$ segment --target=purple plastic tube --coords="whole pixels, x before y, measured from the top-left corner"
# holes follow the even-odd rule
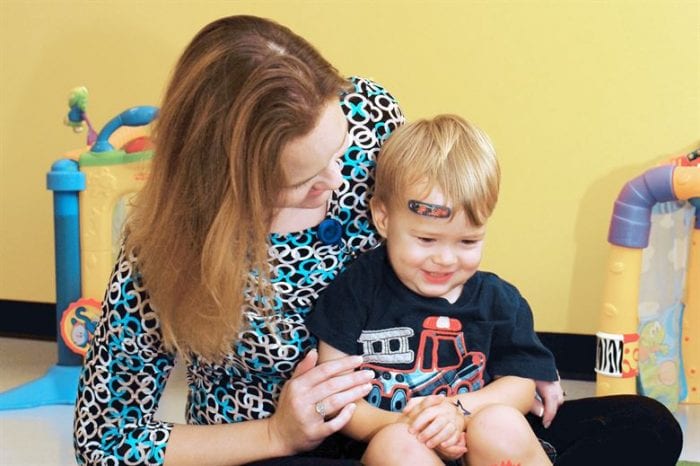
[[[611,244],[631,248],[644,248],[648,246],[651,224],[651,215],[652,209],[657,203],[677,200],[673,187],[673,176],[674,166],[666,165],[650,169],[638,177],[630,181],[624,186],[615,202],[609,230],[608,240]]]

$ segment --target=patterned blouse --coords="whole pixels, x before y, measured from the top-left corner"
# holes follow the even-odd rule
[[[294,233],[270,236],[270,264],[276,293],[275,312],[266,318],[250,307],[243,311],[248,323],[220,366],[195,359],[187,367],[188,398],[185,418],[189,424],[217,424],[264,418],[273,414],[282,387],[303,355],[317,343],[304,324],[304,318],[321,292],[356,255],[376,245],[377,237],[368,214],[368,191],[372,185],[376,155],[385,139],[405,120],[394,98],[378,84],[364,78],[351,78],[355,90],[342,95],[340,103],[348,121],[351,143],[342,160],[343,184],[331,197],[325,219],[318,226]],[[134,258],[120,255],[106,293],[101,317],[81,374],[74,426],[74,444],[78,464],[162,464],[172,425],[153,418],[177,355],[165,351],[157,313],[151,305],[147,291],[140,282]]]

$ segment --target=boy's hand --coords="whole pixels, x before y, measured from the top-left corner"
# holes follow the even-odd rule
[[[550,382],[544,381],[535,381],[537,393],[541,399],[536,398],[530,411],[533,414],[542,418],[542,423],[545,428],[549,427],[556,414],[559,407],[564,401],[564,393],[559,380]]]
[[[458,459],[462,457],[466,454],[468,450],[466,446],[466,433],[462,432],[459,436],[458,442],[453,445],[449,446],[444,446],[441,444],[434,448],[435,452],[444,460],[453,461]]]
[[[436,449],[439,453],[442,452],[450,457],[455,454],[457,458],[466,452],[466,447],[460,444],[466,424],[464,414],[452,402],[442,395],[432,395],[430,396],[411,400],[403,412],[402,421],[409,424],[409,432],[415,434],[419,441],[423,442],[428,448]]]

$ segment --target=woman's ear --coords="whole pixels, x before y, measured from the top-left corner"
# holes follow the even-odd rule
[[[380,235],[385,238],[387,237],[388,223],[388,212],[386,207],[383,202],[379,201],[375,198],[372,198],[370,202],[370,206],[374,225]]]

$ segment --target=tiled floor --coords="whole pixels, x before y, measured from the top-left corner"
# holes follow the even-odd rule
[[[52,405],[30,409],[0,411],[0,466],[74,465],[71,436],[72,420],[72,405]],[[42,376],[56,361],[56,344],[49,342],[4,338],[0,338],[0,393]],[[700,462],[700,405],[690,406],[681,406],[676,415],[684,430],[684,444],[681,459]],[[159,414],[161,419],[176,422],[184,422],[184,399],[186,388],[183,371],[178,367],[170,379],[161,403]],[[594,383],[564,380],[563,384],[569,398],[574,398],[593,395]]]

